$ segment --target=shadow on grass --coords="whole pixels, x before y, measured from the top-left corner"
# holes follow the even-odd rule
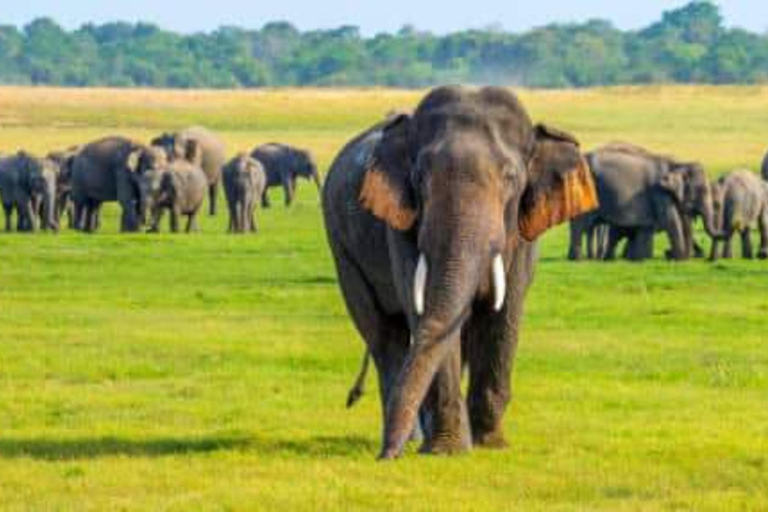
[[[267,439],[236,435],[214,435],[188,438],[176,437],[149,439],[129,439],[113,437],[58,439],[37,438],[27,439],[0,438],[0,458],[27,458],[52,461],[63,460],[92,459],[115,456],[138,457],[158,457],[192,455],[224,451],[240,451],[261,455],[275,456],[286,455],[293,457],[302,456],[313,458],[344,457],[363,454],[375,454],[376,445],[373,441],[360,437],[335,437],[321,436],[295,440]]]

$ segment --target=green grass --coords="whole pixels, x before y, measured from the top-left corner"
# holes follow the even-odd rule
[[[103,234],[0,235],[0,510],[513,510],[768,510],[768,264],[763,262],[570,264],[564,260],[567,231],[560,227],[544,237],[536,281],[531,291],[515,373],[515,399],[504,424],[513,446],[504,451],[478,451],[456,458],[421,457],[411,452],[395,464],[375,463],[381,421],[374,381],[357,409],[344,410],[346,392],[358,368],[362,346],[343,308],[326,244],[315,191],[304,184],[295,208],[275,207],[261,214],[262,233],[256,236],[225,236],[226,217],[204,218],[200,235],[116,235],[115,208],[107,208]],[[180,120],[217,126],[234,150],[274,138],[311,147],[324,167],[348,137],[392,107],[408,108],[419,94],[381,91],[355,92],[280,91],[258,95],[206,93],[187,110],[181,107],[191,93],[118,93],[109,117],[100,110],[100,92],[0,89],[0,149],[26,144],[38,152],[114,131],[144,138]],[[700,157],[712,172],[760,160],[765,133],[758,104],[768,113],[768,89],[665,88],[550,93],[524,92],[534,116],[573,129],[587,145],[624,137]],[[153,110],[144,126],[136,108]],[[292,108],[281,110],[281,95],[290,95]],[[227,124],[239,101],[242,116]],[[680,132],[687,122],[698,129]]]

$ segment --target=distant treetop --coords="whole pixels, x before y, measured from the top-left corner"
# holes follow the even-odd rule
[[[375,86],[420,87],[449,82],[512,85],[534,87],[580,87],[623,84],[675,83],[759,83],[768,81],[768,36],[725,27],[718,6],[708,1],[695,1],[679,9],[665,12],[661,20],[640,31],[619,31],[609,21],[593,20],[578,24],[553,24],[521,33],[507,33],[494,26],[481,30],[470,30],[439,36],[406,25],[396,33],[363,37],[357,26],[302,32],[286,21],[269,22],[258,31],[226,26],[209,33],[184,35],[166,31],[152,24],[117,22],[100,25],[86,24],[74,31],[66,31],[50,18],[38,18],[22,28],[0,25],[0,83],[69,86],[163,87],[184,88],[246,88],[268,86]]]

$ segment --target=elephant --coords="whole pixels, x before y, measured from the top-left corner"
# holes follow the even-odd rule
[[[683,260],[698,252],[693,235],[693,218],[701,215],[708,236],[720,236],[715,229],[710,184],[703,169],[699,163],[680,162],[672,158],[656,154],[634,145],[623,143],[613,143],[587,154],[587,158],[597,186],[600,208],[572,222],[568,257],[575,260],[580,257],[582,236],[596,225],[608,224],[608,233],[604,259],[615,259],[617,246],[623,237],[629,239],[624,255],[630,260],[643,260],[653,256],[653,235],[661,230],[667,233],[671,247],[667,254],[668,259]]]
[[[311,156],[307,151],[282,144],[274,143],[269,143],[258,147],[252,151],[251,156],[261,163],[267,175],[267,183],[262,198],[262,207],[269,208],[270,204],[268,193],[268,188],[283,186],[285,206],[290,206],[294,200],[297,178],[312,179],[319,191],[322,187],[317,168]]]
[[[458,86],[434,88],[423,98],[412,115],[401,115],[385,120],[351,140],[334,159],[322,190],[322,207],[327,236],[346,307],[373,360],[378,374],[383,417],[381,460],[399,457],[418,422],[424,435],[422,452],[449,454],[470,450],[472,446],[505,447],[501,421],[511,396],[511,374],[526,291],[531,282],[537,256],[536,239],[549,228],[597,207],[596,190],[578,143],[571,135],[540,124],[534,125],[514,92],[496,86],[477,89]],[[462,399],[461,380],[463,366],[469,367],[468,399]]]
[[[202,150],[196,140],[188,140],[186,144],[187,148],[184,158],[176,159],[168,163],[161,169],[145,173],[143,179],[142,186],[148,199],[147,207],[151,214],[150,232],[159,232],[163,212],[167,209],[170,213],[170,230],[174,233],[179,232],[179,217],[183,215],[187,216],[187,222],[185,232],[198,231],[197,216],[209,187],[208,178],[201,166],[202,158]]]
[[[144,173],[155,172],[166,165],[166,157],[161,149],[144,145],[119,136],[114,136],[101,139],[85,145],[76,156],[72,164],[72,196],[75,207],[75,228],[87,232],[97,231],[100,208],[103,202],[118,201],[122,209],[120,228],[121,232],[137,232],[146,222],[146,209],[147,201],[146,190],[141,186]]]
[[[5,227],[6,233],[12,231],[12,214],[16,209],[17,219],[16,231],[23,232],[37,231],[38,223],[43,230],[51,229],[58,232],[55,206],[56,196],[57,166],[53,161],[36,157],[24,151],[20,151],[14,155],[0,159],[0,189],[5,217]]]
[[[48,154],[46,158],[54,162],[59,168],[56,186],[56,218],[59,223],[61,218],[66,214],[67,218],[67,225],[72,230],[75,226],[74,204],[72,198],[72,173],[74,160],[80,150],[80,146],[74,146],[62,151],[55,151]]]
[[[717,237],[712,240],[710,259],[714,261],[720,256],[727,258],[732,258],[732,235],[737,232],[741,235],[742,245],[742,257],[751,260],[754,256],[751,238],[751,228],[758,226],[760,233],[760,247],[758,253],[760,259],[768,259],[768,182],[761,179],[759,175],[748,170],[738,170],[727,174],[713,184],[713,199],[715,214],[719,227],[723,234],[724,246],[720,255]]]
[[[229,232],[240,233],[248,231],[255,232],[259,230],[254,214],[257,203],[265,192],[267,179],[262,163],[245,153],[241,153],[233,159],[225,166],[222,174],[225,192],[229,210]]]
[[[183,158],[185,154],[187,141],[196,141],[201,149],[202,153],[202,159],[201,166],[206,175],[208,183],[209,207],[209,215],[216,215],[217,208],[218,188],[222,169],[226,161],[226,147],[223,141],[215,134],[206,128],[198,126],[193,126],[174,133],[165,133],[150,141],[150,145],[162,147],[166,152],[169,161],[179,158]]]

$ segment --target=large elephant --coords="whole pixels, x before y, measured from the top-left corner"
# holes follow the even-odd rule
[[[517,97],[504,88],[439,87],[426,95],[413,115],[401,115],[385,121],[350,141],[336,158],[325,182],[322,202],[327,233],[346,305],[355,325],[365,341],[378,372],[384,421],[382,459],[398,457],[415,427],[420,408],[425,453],[453,453],[469,449],[472,445],[505,446],[501,420],[511,396],[510,380],[525,292],[531,282],[536,259],[536,238],[548,228],[595,207],[597,193],[577,143],[570,135],[541,125],[534,126]],[[462,366],[470,370],[467,403],[461,396]]]
[[[84,146],[74,159],[72,171],[72,195],[75,207],[75,220],[76,228],[88,232],[94,232],[98,227],[98,215],[103,202],[118,201],[122,209],[120,228],[121,232],[136,232],[146,223],[147,194],[142,184],[144,174],[162,168],[166,162],[165,154],[161,149],[147,146],[122,137],[107,137]]]
[[[586,227],[604,224],[609,225],[608,238],[605,250],[605,259],[615,259],[617,244],[624,238],[629,238],[625,254],[629,259],[640,260],[651,257],[653,253],[653,237],[656,232],[666,232],[671,247],[667,254],[669,258],[678,260],[690,258],[697,251],[693,233],[693,221],[696,216],[701,216],[707,233],[711,236],[718,236],[714,223],[710,185],[702,167],[698,163],[681,162],[666,156],[659,155],[633,145],[616,143],[605,146],[587,155],[597,187],[600,205],[597,210],[576,220],[571,227],[571,239],[568,256],[576,260],[580,255],[581,240]]]
[[[58,230],[55,205],[56,197],[57,166],[53,161],[35,157],[24,151],[19,151],[17,154],[0,159],[0,189],[5,217],[5,230],[9,232],[13,228],[12,215],[15,209],[17,217],[17,230],[23,232],[35,231],[38,227],[38,222],[42,229]]]
[[[151,145],[162,147],[166,152],[168,159],[172,161],[178,158],[184,158],[188,141],[196,141],[202,152],[201,166],[207,177],[208,182],[209,210],[209,215],[215,215],[217,210],[218,188],[222,169],[226,161],[226,147],[223,141],[215,134],[206,128],[198,126],[194,126],[174,133],[165,133],[151,141]]]
[[[258,228],[254,213],[257,203],[261,199],[266,188],[267,177],[262,164],[257,160],[244,153],[237,156],[226,165],[222,175],[229,212],[229,232],[242,233],[247,231],[256,232]]]
[[[177,159],[169,163],[165,167],[154,172],[145,172],[143,184],[148,198],[148,208],[151,213],[151,220],[150,231],[159,233],[162,214],[167,209],[170,213],[170,230],[174,233],[179,232],[179,218],[183,215],[187,216],[187,222],[185,232],[197,231],[197,215],[201,207],[208,189],[208,179],[201,167],[202,155],[199,147],[196,141],[190,139],[187,143],[187,151],[185,159]]]
[[[755,173],[748,170],[736,170],[722,177],[712,185],[714,208],[719,227],[723,234],[724,246],[722,252],[722,258],[732,258],[732,237],[737,232],[741,235],[742,245],[742,257],[748,259],[754,258],[751,236],[751,231],[756,225],[759,229],[760,235],[760,247],[758,253],[760,259],[768,259],[768,182],[763,180]],[[719,251],[718,238],[713,238],[710,259],[715,260],[721,255]]]
[[[72,199],[72,174],[74,161],[80,149],[80,146],[74,146],[65,150],[52,152],[48,154],[47,158],[55,163],[59,169],[57,178],[56,189],[56,220],[60,223],[62,218],[66,213],[68,227],[72,230],[75,226],[74,203]]]
[[[317,168],[311,156],[307,151],[286,145],[274,143],[270,143],[258,147],[252,151],[251,156],[260,162],[264,168],[267,178],[267,183],[262,198],[262,206],[268,208],[270,204],[268,193],[269,188],[281,186],[283,188],[285,205],[290,206],[294,198],[297,178],[312,179],[320,191],[321,183]]]

